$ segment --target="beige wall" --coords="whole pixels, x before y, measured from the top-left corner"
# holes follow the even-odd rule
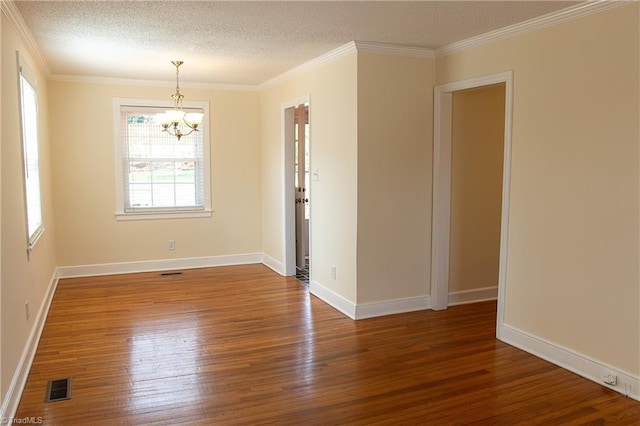
[[[514,96],[511,183],[507,264],[505,321],[508,325],[635,374],[640,373],[639,201],[639,46],[638,2],[441,58],[437,62],[437,83],[445,83],[508,70],[514,70]]]
[[[424,185],[431,180],[432,83],[434,79],[434,63],[432,59],[354,53],[265,90],[262,95],[263,167],[263,245],[265,253],[279,261],[283,261],[282,230],[282,158],[281,112],[283,104],[310,95],[311,168],[320,170],[320,181],[311,181],[311,264],[313,280],[355,304],[427,295],[431,193]],[[331,279],[330,267],[336,265],[336,280]]]
[[[357,197],[358,201],[357,240],[357,304],[423,296],[429,295],[429,260],[430,255],[432,132],[433,108],[433,87],[435,68],[435,59],[363,53],[358,53],[358,122]]]
[[[502,179],[504,132],[505,85],[501,84],[453,93],[452,122],[450,253],[449,262],[449,292],[455,292],[490,287],[497,287],[498,281],[502,195]]]
[[[54,221],[52,209],[51,166],[51,148],[48,130],[48,92],[46,79],[19,40],[10,23],[2,13],[1,61],[1,119],[2,125],[1,138],[1,201],[1,256],[0,260],[1,272],[0,284],[1,342],[0,394],[4,399],[21,357],[38,312],[42,305],[56,266]],[[18,80],[16,49],[20,52],[36,75],[39,115],[40,168],[44,232],[28,260],[27,255],[26,220],[23,181]],[[30,302],[30,319],[26,320],[25,301]]]
[[[50,109],[51,123],[66,123],[51,127],[51,139],[54,146],[55,218],[59,236],[57,247],[59,266],[80,265],[240,254],[261,252],[260,218],[261,214],[259,97],[256,92],[195,89],[182,89],[185,99],[210,102],[212,208],[214,212],[212,218],[115,221],[114,145],[112,107],[113,98],[168,99],[173,91],[172,87],[140,87],[51,81],[50,86],[50,102],[64,107]],[[175,239],[175,251],[167,251],[168,239]]]
[[[262,139],[263,249],[265,253],[278,261],[283,262],[283,157],[281,126],[283,118],[281,113],[284,104],[310,95],[310,155],[311,167],[319,169],[321,179],[311,182],[310,240],[312,279],[355,304],[356,298],[356,222],[357,179],[357,56],[355,52],[266,89],[261,93]],[[331,279],[331,265],[337,268],[336,280]]]
[[[638,263],[640,256],[639,46],[638,21],[640,5],[636,3],[433,60],[352,53],[257,92],[183,89],[186,99],[211,102],[213,218],[117,222],[115,216],[112,99],[116,97],[167,99],[174,88],[59,82],[48,82],[39,74],[45,234],[29,263],[24,252],[24,220],[17,104],[15,49],[23,49],[10,25],[2,16],[2,91],[1,210],[0,390],[5,394],[55,266],[65,266],[263,252],[283,262],[282,104],[310,96],[312,168],[320,170],[320,180],[311,183],[311,247],[313,280],[355,304],[428,295],[429,291],[431,196],[432,85],[514,69],[514,109],[506,301],[506,324],[637,375],[640,371],[640,296]],[[25,322],[24,301],[31,301],[32,320]],[[167,252],[167,239],[176,240],[176,251]],[[330,266],[337,266],[337,280],[331,280]]]

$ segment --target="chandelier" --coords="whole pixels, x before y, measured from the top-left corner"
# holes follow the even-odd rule
[[[199,131],[198,127],[202,122],[204,114],[197,112],[191,112],[187,113],[183,110],[182,103],[184,96],[180,93],[179,84],[179,68],[183,61],[176,60],[171,62],[176,67],[176,93],[172,95],[173,103],[173,109],[165,111],[165,113],[158,114],[157,118],[163,129],[162,131],[176,137],[179,141],[182,136],[187,136],[195,131]],[[189,129],[184,131],[178,126],[184,125]]]

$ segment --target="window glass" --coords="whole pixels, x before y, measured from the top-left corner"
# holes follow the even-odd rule
[[[33,247],[45,228],[43,228],[41,196],[39,165],[38,126],[37,103],[37,95],[33,75],[25,63],[18,57],[20,77],[21,118],[25,198],[27,222],[27,231],[29,248]]]
[[[162,126],[157,122],[156,115],[167,109],[148,105],[136,106],[119,103],[119,140],[120,146],[117,152],[120,167],[116,170],[119,180],[119,215],[164,214],[194,212],[210,212],[209,187],[208,143],[205,125],[179,140],[174,136],[162,131]],[[189,112],[205,112],[203,108],[184,108]],[[185,124],[184,133],[189,131]]]

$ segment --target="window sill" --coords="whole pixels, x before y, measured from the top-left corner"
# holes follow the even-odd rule
[[[28,243],[27,248],[27,255],[30,260],[32,254],[35,250],[37,247],[40,240],[40,239],[44,233],[45,229],[41,226],[36,230]]]
[[[200,210],[198,211],[185,211],[163,212],[151,212],[129,213],[125,213],[119,212],[115,214],[117,221],[142,220],[174,219],[195,218],[205,218],[212,217],[213,210]]]

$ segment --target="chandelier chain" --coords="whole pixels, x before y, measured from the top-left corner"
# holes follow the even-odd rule
[[[204,113],[194,113],[196,112],[185,113],[182,107],[182,103],[184,96],[180,93],[179,82],[179,68],[183,61],[176,60],[171,62],[176,68],[176,93],[171,96],[174,101],[173,109],[163,114],[158,115],[162,127],[162,131],[171,135],[177,137],[178,141],[183,137],[195,132],[199,131],[198,127],[201,123],[203,118]],[[188,127],[188,131],[184,132],[178,127],[182,124]]]

